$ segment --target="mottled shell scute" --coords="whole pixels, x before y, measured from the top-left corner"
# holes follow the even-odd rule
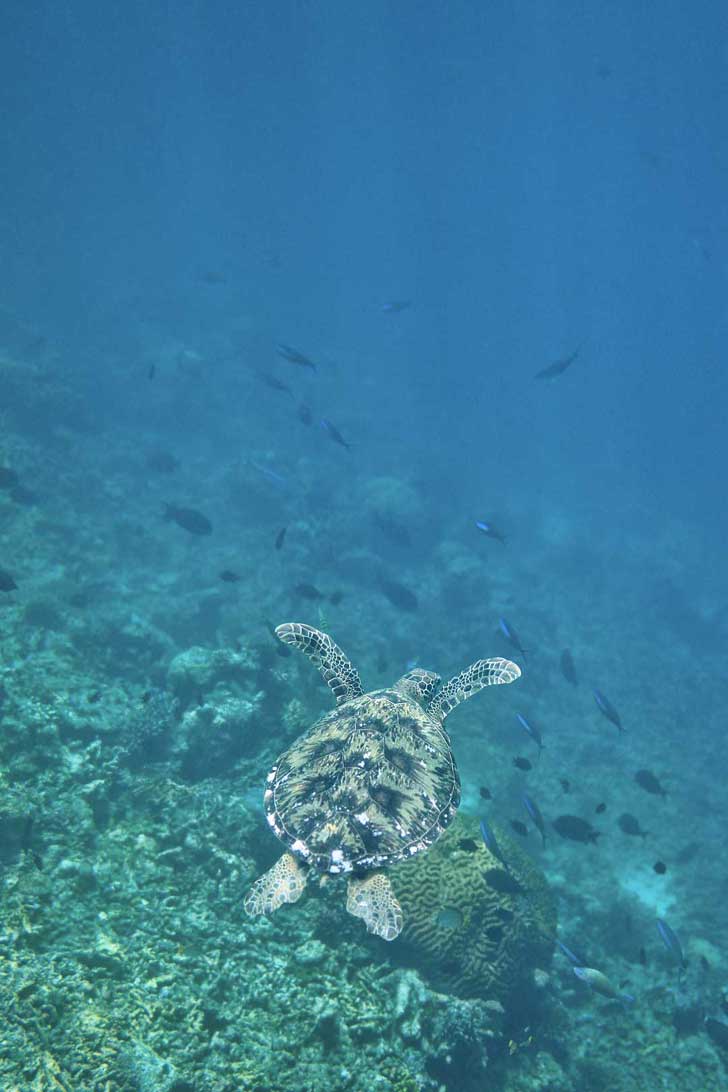
[[[269,776],[264,800],[270,828],[291,850],[320,872],[338,873],[376,869],[414,856],[436,841],[456,813],[460,798],[460,784],[447,733],[440,722],[414,701],[392,689],[374,691],[348,701],[319,720],[281,756]]]

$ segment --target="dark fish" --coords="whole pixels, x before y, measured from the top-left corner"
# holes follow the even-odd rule
[[[264,372],[256,369],[255,374],[262,383],[271,389],[281,392],[290,394],[291,399],[295,397],[290,387],[277,377],[267,372]]]
[[[579,347],[573,353],[566,357],[560,359],[536,373],[534,377],[540,379],[547,379],[554,378],[566,371],[577,358],[579,353]]]
[[[537,745],[539,749],[539,758],[543,745],[542,736],[540,730],[525,718],[521,713],[517,713],[515,716],[521,726]]]
[[[525,659],[526,657],[526,651],[523,647],[521,642],[515,631],[502,616],[499,620],[499,628],[509,642]]]
[[[14,470],[4,466],[0,466],[0,489],[5,490],[11,490],[16,488],[20,483],[18,475]]]
[[[700,965],[703,972],[709,971],[711,966],[709,962],[705,956],[701,954],[699,958]]]
[[[666,948],[681,968],[685,967],[686,963],[682,947],[678,937],[674,931],[667,923],[664,919],[657,919],[657,928],[661,938]]]
[[[414,612],[418,610],[419,604],[417,597],[411,590],[398,582],[384,579],[380,581],[380,589],[386,597],[395,607],[408,612]]]
[[[223,582],[234,583],[238,582],[241,578],[237,573],[229,569],[225,569],[219,573],[219,579],[223,581]]]
[[[338,605],[342,601],[344,596],[341,591],[335,591],[329,595],[329,602],[333,605]]]
[[[385,302],[381,306],[381,311],[387,313],[400,313],[411,306],[411,301],[405,300],[394,300]]]
[[[566,793],[570,792],[571,787],[571,783],[568,779],[560,778],[559,781],[563,792]]]
[[[636,817],[628,813],[623,813],[618,820],[618,825],[623,832],[631,836],[637,836],[646,837],[649,832],[642,829]]]
[[[208,519],[197,510],[165,504],[164,520],[173,522],[190,533],[197,535],[209,535],[212,531],[212,525]]]
[[[294,348],[283,344],[278,344],[276,348],[279,355],[289,362],[309,369],[316,373],[317,367],[316,363]]]
[[[497,529],[493,523],[484,521],[476,521],[475,526],[487,537],[489,537],[503,544],[506,544],[506,537]]]
[[[227,278],[225,274],[212,270],[203,272],[200,274],[199,278],[202,283],[213,286],[218,286],[227,283]]]
[[[543,847],[545,846],[546,838],[545,822],[542,814],[538,806],[535,802],[529,795],[524,793],[522,797],[523,804],[527,812],[541,835]]]
[[[283,527],[278,533],[275,540],[275,549],[280,550],[283,545],[287,529],[287,527]]]
[[[293,589],[294,593],[302,598],[314,601],[319,601],[326,598],[325,594],[320,591],[316,587],[309,583],[299,583]]]
[[[580,817],[572,815],[562,815],[552,822],[552,826],[561,837],[586,844],[596,842],[601,833],[595,830],[589,822]]]
[[[91,704],[95,704],[101,701],[103,695],[101,691],[97,690],[87,695],[87,702]]]
[[[154,380],[156,373],[156,364],[152,363],[149,367],[148,372],[148,380]]]
[[[5,569],[0,569],[0,591],[8,593],[17,589],[17,585],[12,576]]]
[[[517,756],[512,759],[513,766],[523,771],[530,771],[533,767],[529,760],[524,757]]]
[[[482,799],[488,800],[492,800],[492,795],[489,789],[482,785],[479,789],[479,794]]]
[[[656,776],[650,771],[646,769],[641,769],[636,772],[634,778],[635,782],[647,792],[651,794],[666,797],[667,793]]]
[[[653,870],[659,875],[664,875],[667,870],[666,864],[662,861],[658,859],[653,866]]]
[[[522,822],[522,821],[515,819],[510,820],[510,824],[513,830],[518,834],[523,837],[528,837],[528,829],[525,823]]]
[[[348,450],[351,450],[351,444],[345,441],[341,433],[331,421],[323,417],[320,422],[321,426],[328,434],[334,442]]]
[[[595,811],[596,814],[603,814],[606,810],[606,803],[602,802],[596,806]]]
[[[639,950],[638,957],[639,961],[642,966],[647,966],[647,954],[644,946],[641,946]]]
[[[598,690],[593,691],[594,698],[598,707],[605,717],[618,728],[621,733],[623,729],[619,715],[614,707],[604,695]]]
[[[480,822],[480,830],[484,843],[491,854],[507,868],[507,864],[498,843],[494,833],[488,824],[486,819],[482,818]]]
[[[148,453],[146,461],[147,468],[158,473],[171,473],[175,471],[179,468],[179,462],[174,456],[167,452],[162,450]]]
[[[728,1023],[709,1016],[705,1018],[704,1025],[707,1033],[714,1043],[725,1050],[728,1050]]]
[[[311,409],[307,405],[302,403],[299,406],[297,414],[299,420],[306,425],[311,425],[313,418]]]
[[[565,679],[574,686],[578,684],[575,666],[572,655],[568,648],[563,650],[560,660],[561,671]]]

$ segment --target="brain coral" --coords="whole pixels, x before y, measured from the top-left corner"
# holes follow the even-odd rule
[[[511,873],[485,847],[475,818],[459,815],[430,850],[389,870],[388,874],[403,911],[404,927],[396,947],[402,961],[419,969],[437,989],[463,997],[484,997],[506,1002],[513,992],[530,985],[533,968],[549,963],[556,929],[556,907],[543,875],[530,858],[499,830],[498,842]]]

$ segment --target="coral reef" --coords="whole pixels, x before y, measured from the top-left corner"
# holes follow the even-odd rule
[[[483,997],[507,1002],[510,997],[529,987],[534,969],[550,963],[556,926],[555,904],[542,873],[503,833],[498,835],[508,862],[508,872],[484,845],[475,819],[460,814],[430,851],[391,869],[391,881],[403,911],[402,956],[421,968],[437,989],[463,997]]]

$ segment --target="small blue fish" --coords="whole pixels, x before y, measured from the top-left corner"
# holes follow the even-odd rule
[[[480,822],[480,829],[483,840],[487,848],[495,858],[501,862],[506,869],[509,869],[498,843],[494,833],[487,822],[486,818],[482,818]]]
[[[275,471],[258,463],[253,460],[249,460],[249,465],[251,466],[270,481],[278,485],[284,486],[287,485],[287,479]]]
[[[332,422],[326,418],[322,418],[320,422],[321,427],[326,431],[334,442],[348,450],[351,448],[351,444],[345,440],[340,432]]]
[[[543,816],[538,806],[528,794],[524,793],[522,797],[523,804],[527,812],[542,836],[542,843],[544,847],[546,842],[545,823]]]
[[[521,713],[516,713],[516,718],[521,726],[537,745],[539,749],[539,759],[543,746],[542,736],[539,729],[525,718]]]
[[[524,649],[520,640],[515,631],[502,616],[499,620],[499,628],[509,642],[525,659],[527,650]]]
[[[475,521],[475,526],[487,537],[489,537],[503,544],[506,544],[506,538],[491,522],[481,521]]]
[[[562,942],[558,938],[554,938],[555,942],[562,952],[574,966],[584,966],[584,959],[579,956]]]
[[[668,951],[674,958],[682,969],[686,967],[686,962],[681,944],[674,930],[662,919],[657,919],[657,928],[661,938]]]
[[[411,301],[407,300],[393,300],[382,303],[381,307],[381,311],[385,313],[400,313],[411,306]]]
[[[617,727],[620,732],[624,731],[619,715],[614,707],[604,695],[600,691],[595,689],[593,693],[596,704],[604,716]]]

